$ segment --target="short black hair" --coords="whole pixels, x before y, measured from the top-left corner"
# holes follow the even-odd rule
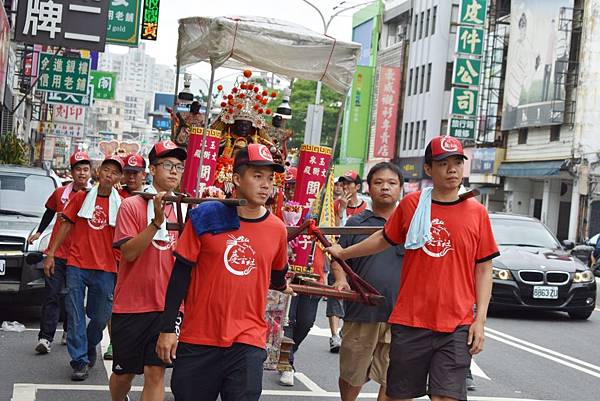
[[[367,182],[369,186],[370,186],[374,176],[376,173],[382,170],[389,170],[396,174],[399,178],[399,182],[402,183],[403,181],[403,177],[402,173],[400,169],[396,164],[389,162],[380,162],[372,167],[369,172],[367,176]]]
[[[431,167],[433,163],[433,156],[432,154],[431,141],[427,146],[425,150],[424,163],[425,164]]]

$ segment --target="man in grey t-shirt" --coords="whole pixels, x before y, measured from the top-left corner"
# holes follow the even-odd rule
[[[340,371],[339,384],[342,401],[355,401],[363,385],[371,379],[381,385],[378,400],[385,401],[386,374],[389,362],[389,350],[391,338],[390,326],[387,321],[395,303],[399,289],[401,268],[404,251],[403,246],[394,246],[380,253],[347,261],[351,268],[364,279],[375,287],[386,298],[385,303],[379,306],[370,306],[358,303],[345,302],[345,321],[342,331],[342,342],[340,350]],[[367,210],[348,219],[347,226],[383,226],[392,214],[401,195],[402,181],[402,174],[397,166],[388,162],[382,162],[372,168],[367,177],[373,210]],[[340,289],[350,289],[344,272],[338,264],[333,263],[332,268],[335,279],[334,287]],[[341,246],[345,248],[366,239],[369,235],[342,235],[339,242]]]

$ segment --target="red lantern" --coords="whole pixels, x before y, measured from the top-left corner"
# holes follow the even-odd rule
[[[241,83],[240,86],[241,89],[243,90],[247,89],[247,87],[246,83]]]
[[[272,92],[271,95],[272,98],[276,98],[277,97],[277,93],[276,92]]]
[[[270,115],[272,113],[271,109],[267,109],[265,112],[266,115]]]
[[[240,103],[239,103],[236,105],[237,109],[240,109],[240,111],[243,107],[244,106]]]
[[[232,89],[232,93],[237,93],[238,92],[238,88],[237,87],[233,87]]]
[[[258,104],[254,104],[253,109],[257,111],[259,109],[259,105]]]
[[[228,111],[231,115],[234,111],[234,109],[230,107],[228,110]]]
[[[264,109],[263,108],[259,108],[257,112],[259,113],[257,114],[263,114],[264,113]]]
[[[254,92],[257,93],[259,92],[259,87],[255,86],[253,89]]]
[[[263,98],[261,101],[262,106],[263,105],[267,105],[268,103],[268,99]]]
[[[221,102],[221,107],[223,108],[227,106],[227,103],[225,102]]]
[[[263,99],[262,98],[261,95],[256,95],[255,98],[255,100],[259,101]]]
[[[234,98],[233,95],[230,94],[226,97],[230,100]]]
[[[222,85],[218,85],[217,88],[218,91],[222,91],[223,90],[223,86]]]
[[[243,77],[250,78],[252,75],[252,71],[250,70],[244,70],[243,75],[245,76]]]
[[[253,83],[249,83],[248,82],[247,87],[249,90],[253,90],[254,89],[254,85]]]
[[[231,99],[229,99],[228,102],[229,105],[233,105],[234,103],[233,98]]]
[[[265,90],[262,91],[262,96],[267,96],[268,94],[269,93]]]
[[[243,93],[241,93],[237,96],[241,99],[245,98],[245,94]]]

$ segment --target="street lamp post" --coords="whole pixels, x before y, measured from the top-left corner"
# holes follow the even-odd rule
[[[321,133],[322,127],[323,107],[320,106],[321,98],[322,82],[319,80],[317,84],[314,106],[309,105],[309,109],[307,112],[307,122],[305,132],[304,143],[315,145],[320,145]],[[330,25],[335,18],[344,12],[355,8],[369,5],[379,0],[370,1],[343,7],[348,1],[342,1],[333,8],[334,13],[330,16],[329,20],[326,21],[325,17],[319,8],[309,0],[301,0],[314,9],[320,16],[323,26],[323,34],[326,36]]]

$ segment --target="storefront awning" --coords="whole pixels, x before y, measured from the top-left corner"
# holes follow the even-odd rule
[[[509,177],[547,177],[560,175],[561,170],[565,162],[564,160],[554,160],[552,161],[519,162],[508,163],[504,162],[500,165],[498,172],[498,176]]]

